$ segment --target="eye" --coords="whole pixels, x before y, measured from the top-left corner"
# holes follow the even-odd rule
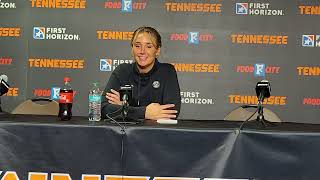
[[[151,44],[146,46],[148,47],[146,48],[150,48],[148,49],[155,47]]]

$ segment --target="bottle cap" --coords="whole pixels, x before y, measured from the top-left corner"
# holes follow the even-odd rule
[[[64,77],[64,82],[70,82],[71,79],[68,77]]]

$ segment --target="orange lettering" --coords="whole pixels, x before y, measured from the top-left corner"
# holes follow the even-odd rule
[[[29,172],[29,175],[28,180],[47,180],[48,178],[48,174],[46,173],[30,172]]]

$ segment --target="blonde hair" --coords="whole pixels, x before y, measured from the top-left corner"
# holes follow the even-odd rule
[[[130,43],[132,48],[133,44],[137,38],[138,35],[142,33],[146,33],[150,35],[150,38],[153,44],[156,48],[157,49],[161,47],[162,46],[161,37],[158,31],[155,29],[151,27],[147,27],[143,26],[144,27],[140,27],[134,31],[134,32]]]

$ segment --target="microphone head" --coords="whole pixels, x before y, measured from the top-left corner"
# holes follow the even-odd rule
[[[271,91],[271,86],[269,81],[267,80],[263,80],[259,82],[258,82],[256,86],[256,94],[259,100],[261,99],[259,99],[261,96],[262,100],[261,98],[262,101],[264,98],[269,98],[271,94],[270,95]]]
[[[127,93],[123,94],[122,100],[124,101],[128,101],[128,97],[129,98]]]
[[[122,101],[126,101],[130,104],[134,103],[133,102],[133,85],[123,85],[125,86],[121,86],[119,91],[120,95],[120,98]]]
[[[0,76],[0,81],[2,81],[2,80],[6,82],[8,82],[8,78],[6,74],[5,76],[4,74]]]
[[[1,75],[0,78],[0,96],[4,95],[3,94],[7,93],[9,89],[9,85],[7,84],[8,78],[6,75]]]

